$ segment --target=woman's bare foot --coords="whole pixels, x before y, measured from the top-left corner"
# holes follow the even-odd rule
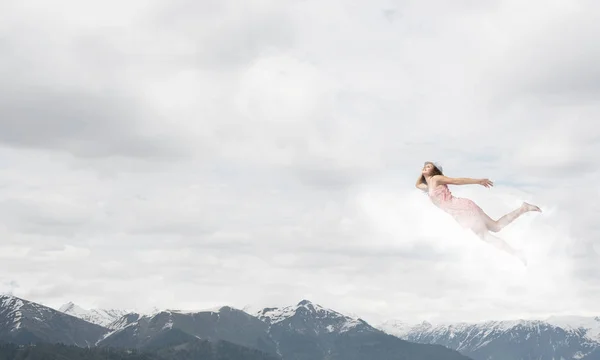
[[[531,211],[542,212],[540,208],[537,206],[530,204],[526,202],[523,202],[522,206],[521,206],[526,212]]]

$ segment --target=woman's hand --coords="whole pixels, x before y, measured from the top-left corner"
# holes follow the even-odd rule
[[[479,179],[478,182],[478,184],[483,186],[487,188],[489,188],[493,186],[493,182],[488,179]]]

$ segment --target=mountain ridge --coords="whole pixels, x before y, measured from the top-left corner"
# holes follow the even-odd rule
[[[297,304],[289,307],[263,309],[261,318],[230,306],[224,306],[207,311],[163,310],[151,315],[132,313],[126,314],[111,324],[110,329],[41,305],[30,302],[31,306],[42,308],[48,316],[41,317],[37,323],[24,326],[30,332],[38,332],[40,336],[27,339],[20,343],[74,343],[80,347],[136,349],[146,351],[168,347],[182,348],[200,340],[215,343],[224,341],[255,352],[264,353],[279,359],[310,360],[403,360],[408,358],[416,360],[472,360],[458,352],[442,346],[412,343],[384,333],[358,318],[345,315],[307,300],[303,300]],[[63,322],[56,326],[54,319],[69,319],[76,322],[81,329],[98,330],[84,341],[74,342],[69,337],[74,333],[82,335],[78,328]],[[11,325],[0,329],[9,331],[15,328],[13,317],[4,322]],[[59,308],[64,311],[77,310],[73,302]],[[13,306],[2,306],[1,311],[13,313]],[[38,331],[42,328],[50,326],[51,333]],[[73,311],[83,317],[87,313],[80,311]],[[69,336],[61,333],[66,329]],[[9,301],[18,301],[11,297]],[[3,305],[10,305],[7,300]]]
[[[400,321],[389,320],[377,326],[385,332],[406,340],[419,343],[438,344],[458,351],[476,360],[517,360],[533,358],[543,360],[566,359],[584,359],[589,360],[596,359],[600,352],[600,321],[598,317],[555,316],[541,320],[507,320],[503,321],[467,322],[433,324],[426,322],[415,324],[407,324]]]
[[[86,346],[149,349],[164,346],[190,343],[197,340],[226,341],[279,357],[305,360],[314,359],[362,359],[358,354],[366,351],[373,360],[390,358],[395,353],[414,354],[414,358],[430,359],[444,353],[445,358],[463,359],[459,355],[475,360],[519,360],[533,358],[542,360],[565,359],[600,360],[600,317],[554,316],[543,319],[528,319],[493,321],[447,323],[407,323],[393,319],[374,326],[359,317],[347,315],[304,299],[293,305],[262,308],[251,312],[226,305],[202,310],[166,309],[145,314],[116,309],[112,312],[95,309],[85,310],[70,301],[56,310],[14,296],[0,295],[0,341],[35,342],[46,339]],[[89,314],[110,314],[117,319],[107,324],[107,320]],[[102,322],[105,326],[93,323]]]
[[[36,342],[46,339],[52,342],[60,342],[68,345],[91,346],[97,339],[109,330],[101,326],[90,323],[82,319],[58,311],[49,307],[11,295],[0,295],[0,341],[10,342],[18,344],[26,344],[32,342]]]
[[[111,324],[123,316],[131,312],[130,310],[112,309],[85,309],[72,302],[69,302],[62,305],[58,310],[63,313],[71,315],[95,324],[105,327],[110,327]]]

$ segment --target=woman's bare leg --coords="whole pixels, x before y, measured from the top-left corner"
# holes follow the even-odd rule
[[[511,223],[519,217],[525,213],[532,211],[541,212],[541,209],[537,206],[525,202],[517,209],[516,209],[496,220],[491,219],[489,216],[485,215],[485,219],[486,225],[489,231],[494,232],[498,232]]]
[[[488,232],[481,232],[476,234],[484,241],[498,248],[499,249],[504,251],[509,254],[518,258],[527,266],[527,261],[521,252],[513,248],[507,243],[503,240],[493,235]]]

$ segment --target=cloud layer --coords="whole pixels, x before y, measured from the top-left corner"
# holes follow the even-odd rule
[[[178,1],[80,3],[64,0],[49,7],[41,1],[5,1],[0,7],[0,65],[0,217],[0,290],[55,306],[73,300],[83,306],[201,308],[227,304],[234,306],[290,304],[304,298],[375,321],[394,318],[409,320],[474,320],[545,316],[552,313],[600,314],[598,224],[600,131],[597,124],[600,47],[597,42],[599,5],[590,1],[548,2],[468,2],[364,1],[350,5],[341,1]],[[499,234],[531,257],[528,268],[464,233],[413,187],[423,160],[440,160],[449,176],[492,178],[496,188],[454,187],[455,195],[474,198],[492,217],[499,217],[527,200],[542,206],[544,214],[527,214]]]

